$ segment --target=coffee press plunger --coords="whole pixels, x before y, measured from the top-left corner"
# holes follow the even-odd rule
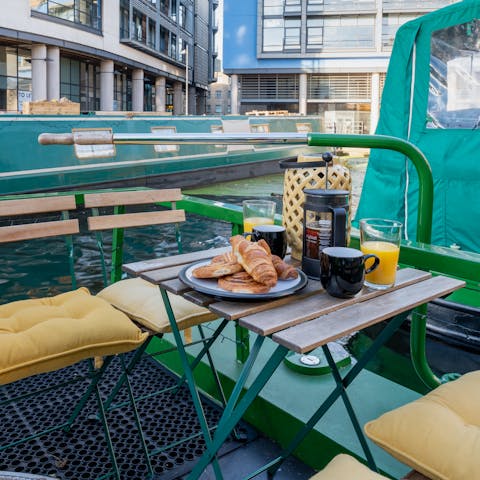
[[[323,249],[330,246],[347,246],[347,234],[349,203],[349,192],[344,190],[330,190],[326,189],[304,189],[305,200],[303,208],[304,213],[303,224],[303,240],[302,269],[309,278],[320,279],[320,254]]]

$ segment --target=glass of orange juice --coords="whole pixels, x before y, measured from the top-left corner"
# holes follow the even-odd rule
[[[378,256],[380,260],[379,266],[365,277],[365,285],[371,288],[378,289],[385,289],[391,287],[395,282],[397,268],[399,256],[402,231],[402,223],[392,220],[373,218],[360,220],[360,249],[365,254],[374,254]],[[366,268],[370,267],[367,260]]]
[[[261,225],[274,225],[274,219],[276,206],[275,202],[268,200],[245,200],[243,203],[243,219],[244,232],[252,232],[254,226]]]

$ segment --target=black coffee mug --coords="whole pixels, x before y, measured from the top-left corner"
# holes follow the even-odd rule
[[[365,275],[373,271],[379,264],[380,260],[376,255],[372,254],[364,255],[360,250],[344,247],[327,247],[320,253],[320,277],[322,285],[329,294],[335,297],[344,298],[350,298],[357,294],[362,288],[364,284]],[[372,266],[366,270],[365,267],[365,261],[370,258],[374,258],[374,262]]]
[[[258,225],[253,227],[252,232],[245,232],[244,235],[251,235],[251,240],[256,242],[261,239],[265,240],[271,249],[271,253],[278,256],[283,259],[285,256],[287,248],[287,239],[285,227],[277,225]]]

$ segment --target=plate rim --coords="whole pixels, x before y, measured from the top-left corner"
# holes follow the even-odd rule
[[[307,275],[300,269],[296,268],[300,276],[300,280],[298,284],[283,291],[269,292],[260,294],[232,292],[225,290],[219,290],[213,289],[199,285],[187,277],[186,274],[187,270],[198,264],[203,264],[212,258],[199,260],[191,263],[183,267],[179,273],[178,277],[182,282],[196,291],[215,297],[223,299],[248,300],[256,301],[263,300],[269,300],[279,298],[290,295],[299,291],[307,285],[308,281]]]

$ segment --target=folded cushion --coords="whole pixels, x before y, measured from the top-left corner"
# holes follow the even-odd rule
[[[139,278],[132,278],[119,281],[100,291],[97,295],[111,304],[145,327],[157,333],[163,333],[171,331],[169,320],[166,311],[158,286]],[[180,296],[169,293],[168,296],[180,330],[208,321],[214,320],[218,317],[204,307],[198,306]]]
[[[74,291],[47,298],[23,300],[0,305],[0,384],[6,384],[36,374],[56,370],[90,357],[116,354],[132,350],[142,343],[147,337],[126,315],[114,308],[104,300],[91,295],[87,289],[81,288]]]
[[[385,414],[377,419],[366,424],[365,429],[367,435],[376,443],[402,462],[434,480],[471,480],[480,478],[480,410],[479,406],[480,390],[480,370],[463,375],[457,380],[444,384],[417,400]]]
[[[351,456],[344,454],[339,454],[331,460],[325,468],[309,479],[312,480],[388,480],[388,478],[374,472]]]

